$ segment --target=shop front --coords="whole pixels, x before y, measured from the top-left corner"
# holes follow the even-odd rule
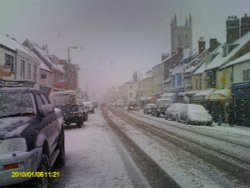
[[[194,95],[192,99],[192,103],[196,103],[204,105],[206,105],[206,104],[208,100],[208,96],[215,90],[211,89],[207,89],[209,90],[205,90],[199,91],[195,94]]]
[[[233,101],[234,105],[234,114],[235,122],[236,122],[241,126],[250,126],[250,82],[243,82],[245,83],[240,83],[232,84]]]
[[[229,113],[228,115],[229,109],[227,109],[231,107],[232,100],[231,95],[231,90],[229,89],[221,89],[219,90],[215,90],[208,96],[210,112],[214,120],[215,121],[228,122],[229,118]]]

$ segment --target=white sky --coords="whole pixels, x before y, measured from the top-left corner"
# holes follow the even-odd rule
[[[53,53],[61,58],[67,58],[67,46],[78,46],[79,50],[71,50],[71,57],[72,63],[76,63],[80,65],[80,86],[83,90],[88,86],[89,95],[94,94],[98,97],[102,93],[111,86],[117,86],[127,81],[132,81],[132,75],[134,71],[145,72],[160,63],[161,54],[170,52],[170,24],[171,18],[176,13],[178,23],[184,22],[186,17],[191,13],[193,20],[193,48],[197,47],[197,42],[200,36],[204,36],[207,41],[207,47],[209,38],[218,38],[221,43],[225,42],[225,23],[228,16],[234,15],[241,17],[246,13],[250,14],[250,0],[143,0],[33,0],[0,0],[0,32],[8,34],[22,42],[27,38],[32,40],[41,45],[47,44],[51,53]]]

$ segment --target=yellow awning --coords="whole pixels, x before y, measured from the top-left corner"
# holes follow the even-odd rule
[[[231,90],[229,89],[219,89],[221,90],[216,90],[209,95],[208,99],[211,100],[225,100],[230,98],[231,94]]]

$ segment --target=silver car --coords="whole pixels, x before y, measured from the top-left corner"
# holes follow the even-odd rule
[[[212,124],[212,117],[208,112],[202,105],[194,104],[185,104],[181,109],[178,114],[178,120],[184,122],[186,123],[184,124],[201,124],[211,126]]]
[[[165,119],[179,121],[179,115],[181,111],[185,106],[187,104],[179,103],[174,103],[172,104],[166,109],[165,114]]]

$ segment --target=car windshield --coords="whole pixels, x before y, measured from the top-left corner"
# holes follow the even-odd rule
[[[6,92],[1,92],[0,95],[0,119],[1,117],[12,116],[17,115],[17,116],[30,113],[30,114],[35,113],[35,110],[34,105],[32,99],[32,97],[30,93]]]
[[[55,94],[53,97],[53,101],[56,106],[65,105],[78,105],[78,100],[76,96],[75,95],[65,94]]]

